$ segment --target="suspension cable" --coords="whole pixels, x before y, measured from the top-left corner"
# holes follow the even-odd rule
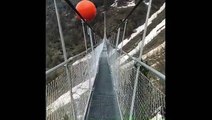
[[[125,22],[131,15],[139,5],[143,0],[140,0],[133,8],[128,14],[121,22],[121,23],[118,24],[117,27],[116,27],[112,30],[109,32],[109,36],[107,37],[110,37],[112,32],[113,32],[117,31],[120,26],[124,23],[125,23]]]
[[[99,36],[101,37],[99,38],[103,38],[101,34],[99,33],[98,35],[96,31],[94,31],[94,29],[89,25],[91,24],[88,24],[84,18],[82,16],[76,9],[74,5],[73,5],[71,1],[67,0],[63,0],[73,9],[71,10],[75,10],[74,11],[83,21],[91,30],[93,33]]]

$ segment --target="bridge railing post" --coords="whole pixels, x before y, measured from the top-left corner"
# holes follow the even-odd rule
[[[104,38],[103,38],[105,41],[106,37],[106,10],[104,13]]]
[[[124,29],[122,39],[121,45],[121,49],[122,51],[123,43],[123,42],[125,35],[127,23],[127,18],[124,25]]]
[[[65,47],[65,44],[63,36],[61,24],[60,19],[59,13],[58,12],[56,0],[54,0],[54,5],[56,13],[57,20],[58,24],[59,31],[61,43],[62,44],[62,48],[63,52],[64,60],[67,61],[67,55]],[[74,101],[72,93],[72,84],[70,74],[70,72],[67,64],[64,65],[65,67],[66,74],[69,86],[70,91],[70,95],[71,101],[70,101],[72,106],[72,110],[73,114],[72,112],[74,119],[75,120],[76,120],[76,112],[74,108]]]
[[[85,46],[86,52],[87,54],[87,41],[85,31],[84,25],[84,21],[81,19],[82,26],[84,39]]]
[[[119,65],[118,61],[115,61],[115,59],[119,58],[118,57],[118,51],[117,53],[118,48],[118,44],[120,35],[120,28],[118,28],[118,31],[116,41],[116,51],[114,51],[115,56],[114,56],[115,67],[116,71],[113,72],[116,72],[115,77],[116,75],[115,79],[114,84],[115,82],[115,89],[117,92],[118,88],[118,83],[119,73],[118,75],[119,71],[119,67],[118,69]]]
[[[91,59],[92,57],[92,65],[95,69],[96,64],[95,66],[96,59],[95,56],[96,58],[93,44],[92,33],[91,35],[91,30],[92,29],[88,28],[89,30],[89,34],[91,46],[92,51],[91,55],[92,55]],[[91,83],[91,79],[89,79],[89,85],[90,91],[92,88]],[[92,72],[96,73],[96,71],[92,71],[91,69]]]
[[[135,101],[135,99],[137,88],[139,74],[140,70],[140,66],[137,67],[135,82],[134,85],[132,100],[130,109],[130,113],[129,120],[132,120],[133,113]],[[144,31],[142,38],[142,41],[140,46],[140,50],[139,59],[138,57],[139,61],[140,61],[142,57],[142,55],[144,44],[145,39],[146,35],[147,28],[149,15],[150,13],[151,6],[152,0],[150,0],[149,3],[146,17]]]
[[[85,31],[85,27],[84,22],[81,18],[82,28],[83,32],[84,40],[86,51],[86,53],[88,53],[87,48],[87,41]],[[89,85],[89,90],[91,90],[91,81],[90,80],[92,76],[91,73],[88,73]],[[91,65],[89,63],[89,59],[85,60],[87,61],[88,69],[91,69]],[[93,52],[93,49],[92,50]]]

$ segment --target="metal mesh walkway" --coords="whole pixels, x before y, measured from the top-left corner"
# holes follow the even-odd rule
[[[90,106],[88,111],[87,120],[121,120],[120,115],[118,108],[118,105],[113,87],[112,79],[107,60],[107,55],[106,48],[105,46],[101,55],[99,66],[99,70],[94,84],[94,88],[93,97],[92,95]]]

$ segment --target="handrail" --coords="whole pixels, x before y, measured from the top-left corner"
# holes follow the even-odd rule
[[[52,72],[61,67],[65,65],[72,60],[77,57],[83,54],[84,53],[86,53],[86,51],[84,51],[81,53],[71,57],[67,60],[52,68],[46,71],[46,75],[47,75]]]
[[[158,77],[163,80],[165,80],[165,75],[156,70],[143,62],[138,60],[137,58],[133,57],[126,52],[120,49],[118,50],[114,49],[117,51],[120,51],[131,58],[132,59],[138,63],[142,66],[144,67],[154,74]],[[110,46],[114,48],[115,48],[114,45],[110,44],[112,43],[106,42],[109,43]]]
[[[72,60],[77,57],[87,52],[85,51],[82,52],[76,55],[69,58],[68,60],[61,63],[50,69],[46,71],[46,75],[47,75],[52,72],[65,65]],[[95,45],[94,47],[98,46],[101,42],[100,43]],[[91,48],[88,48],[89,51]]]

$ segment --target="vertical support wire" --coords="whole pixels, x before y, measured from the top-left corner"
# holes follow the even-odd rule
[[[128,19],[127,18],[124,25],[124,29],[122,39],[121,46],[121,50],[122,52],[123,42],[123,41],[125,37],[126,27]]]
[[[81,18],[83,32],[84,39],[86,51],[86,55],[88,51],[87,50],[87,41],[85,31],[85,27],[84,22]],[[88,73],[89,75],[88,74],[89,82],[89,91],[91,89],[90,86],[90,80],[92,76],[91,77],[90,73]],[[88,72],[90,68],[89,59],[87,59],[88,70]]]
[[[87,54],[87,41],[85,33],[84,22],[81,18],[81,20],[82,26],[84,39],[85,46],[86,52]]]
[[[104,36],[103,40],[106,40],[106,10],[104,13]]]
[[[115,44],[116,47],[116,51],[117,49],[119,40],[120,32],[120,28],[118,28],[118,31],[116,39],[116,46]]]
[[[147,27],[148,23],[148,20],[150,12],[152,0],[150,0],[148,7],[147,14],[146,16],[145,27],[143,35],[141,44],[140,49],[139,62],[141,60],[142,56],[143,49],[144,45],[144,41],[146,36]],[[132,117],[134,108],[135,98],[137,87],[138,82],[138,78],[139,74],[140,66],[138,66],[137,69],[135,81],[134,86],[132,100],[131,104],[130,113],[129,120],[132,120]]]
[[[118,69],[114,72],[118,72],[116,73],[115,84],[115,88],[117,92],[118,88],[118,80],[119,76],[118,75],[119,70],[118,66],[120,66],[116,64],[119,64],[119,63],[115,61],[115,59],[119,58],[118,57],[118,51],[117,53],[118,48],[118,45],[120,33],[120,28],[118,28],[118,30],[116,42],[116,52],[114,49],[115,54],[114,52],[115,55],[114,63],[117,65],[115,65],[115,69]]]
[[[123,32],[121,44],[121,48],[120,48],[122,52],[123,42],[125,35],[126,28],[127,22],[127,18],[124,25],[124,31]],[[122,112],[120,108],[119,100],[118,95],[117,97],[119,110],[120,112],[121,120],[123,120],[123,117]],[[119,58],[118,61],[118,68],[117,72],[119,73],[120,63],[121,58]],[[117,95],[120,93],[115,92],[116,94]],[[117,49],[116,50],[118,50],[118,45],[117,47],[116,45]],[[121,53],[120,51],[120,55],[121,57]],[[119,88],[119,83],[118,86]],[[117,52],[119,51],[115,51]],[[118,73],[117,75],[119,75]]]
[[[91,77],[92,79],[91,68],[92,70],[89,59],[86,60],[88,68],[87,69],[88,73],[87,71],[88,74],[89,86],[88,90],[89,88],[89,93],[92,93],[91,92],[92,88],[91,87]],[[86,51],[87,56],[88,56],[87,45],[87,41],[86,37],[85,28],[84,21],[81,19],[82,26],[84,39]],[[86,116],[86,112],[88,105],[90,94],[89,94],[89,96],[86,101],[85,106],[83,117],[83,120],[84,120]]]
[[[88,32],[90,37],[91,47],[92,50],[91,55],[91,66],[93,66],[95,70],[94,72],[92,69],[92,67],[90,67],[89,72],[90,70],[89,76],[91,73],[91,76],[93,75],[96,75],[92,73],[96,73],[95,64],[96,66],[95,62],[96,63],[95,59],[96,60],[95,57],[94,51],[93,48],[93,42],[92,37],[91,30],[92,29],[88,28]],[[90,76],[89,81],[89,95],[86,102],[85,109],[83,116],[83,120],[85,120],[86,116],[87,109],[88,111],[89,109],[88,108],[89,104],[92,91],[91,80],[92,76],[91,78]],[[93,57],[94,59],[92,59]]]
[[[58,12],[56,0],[54,0],[54,5],[56,13],[57,20],[59,29],[60,38],[62,46],[63,54],[65,62],[66,60],[67,62],[67,54],[66,52],[64,40],[62,30],[60,19],[59,13]],[[65,68],[68,81],[68,82],[70,89],[70,95],[71,99],[70,103],[71,102],[73,114],[74,120],[76,120],[76,112],[74,108],[74,100],[72,94],[72,87],[70,75],[70,71],[69,71],[67,63],[66,65],[65,63]]]
[[[89,34],[90,40],[92,51],[92,57],[90,58],[93,58],[92,63],[93,67],[95,67],[95,61],[96,63],[95,59],[95,55],[93,45],[93,41],[92,37],[91,30],[92,29],[88,28],[89,30]],[[91,86],[91,81],[89,80],[90,89],[92,89]],[[96,73],[96,72],[97,71],[93,72]],[[92,70],[91,69],[91,71],[92,71]]]

